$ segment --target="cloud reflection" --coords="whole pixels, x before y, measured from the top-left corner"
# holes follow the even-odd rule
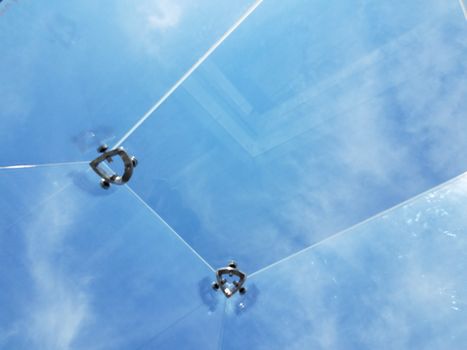
[[[75,216],[78,204],[69,196],[65,199],[61,196],[56,196],[38,208],[30,220],[24,221],[27,223],[24,230],[26,238],[28,268],[33,281],[34,298],[28,306],[29,311],[29,319],[25,322],[26,332],[37,348],[66,350],[73,348],[73,343],[83,326],[89,318],[91,312],[88,296],[86,292],[86,280],[81,280],[65,267],[58,263],[61,254],[66,254],[67,227],[76,220]]]
[[[231,326],[226,336],[238,340],[234,346],[243,348],[292,349],[316,348],[321,349],[411,349],[415,348],[434,349],[461,349],[466,340],[467,319],[463,311],[467,306],[467,293],[463,263],[466,258],[464,253],[467,246],[465,231],[465,206],[466,194],[457,190],[466,186],[467,174],[457,181],[373,220],[332,240],[251,278],[261,291],[261,297],[250,311],[240,317],[231,314],[228,321]],[[456,234],[456,238],[442,234],[445,230]],[[226,350],[235,348],[226,345]]]

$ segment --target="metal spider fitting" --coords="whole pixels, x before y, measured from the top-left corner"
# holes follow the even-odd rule
[[[214,290],[221,290],[226,297],[229,298],[237,292],[243,295],[248,290],[243,286],[247,278],[246,274],[239,270],[235,261],[231,261],[227,267],[221,268],[216,271],[216,282],[211,283]],[[226,277],[227,277],[233,281],[229,282]],[[232,280],[232,277],[238,278]]]
[[[122,146],[115,149],[109,151],[107,145],[103,145],[98,148],[98,152],[102,154],[94,160],[90,162],[90,166],[94,171],[101,179],[100,183],[102,188],[107,189],[109,188],[111,184],[122,185],[129,181],[132,176],[134,168],[136,167],[138,163],[136,158],[133,156],[129,156]],[[116,156],[120,157],[123,162],[124,166],[124,173],[121,175],[114,174],[110,174],[99,165],[106,160],[110,164]]]

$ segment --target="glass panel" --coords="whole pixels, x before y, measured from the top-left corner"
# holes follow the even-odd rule
[[[350,226],[453,177],[466,169],[467,157],[466,119],[467,101],[467,26],[457,3],[433,1],[341,3],[331,6],[325,1],[295,1],[265,1],[239,28],[125,144],[140,160],[139,172],[131,185],[169,224],[215,266],[223,266],[230,257],[236,258],[243,268],[251,272]]]
[[[86,164],[66,164],[66,165],[49,167],[50,166],[21,169],[0,169],[0,208],[2,215],[0,215],[0,230],[3,230],[17,222],[21,221],[23,215],[29,211],[35,209],[38,204],[45,201],[51,196],[61,191],[73,182],[90,191],[97,195],[99,192],[95,185],[100,179],[92,179],[92,183],[88,177],[82,175],[89,170]]]
[[[220,345],[222,322],[224,315],[224,306],[222,305],[210,313],[206,313],[202,306],[198,306],[195,310],[191,310],[187,315],[179,320],[169,328],[157,334],[139,349],[144,350],[161,349],[159,350],[189,349],[218,350]],[[218,304],[225,304],[223,301]]]
[[[131,1],[51,0],[46,3],[30,0],[7,0],[0,2],[0,45],[1,49],[0,86],[2,97],[0,108],[0,147],[8,152],[0,153],[0,165],[92,159],[99,142],[114,143],[202,56],[247,9],[253,1],[248,0],[226,1],[153,0]]]
[[[11,216],[10,207],[14,208],[15,222],[1,221],[0,238],[0,347],[6,349],[135,349],[151,342],[156,334],[169,334],[176,325],[182,325],[192,318],[203,321],[204,333],[199,341],[218,339],[223,309],[220,297],[209,286],[214,277],[212,270],[188,249],[172,231],[125,187],[114,187],[107,191],[100,188],[97,177],[83,165],[1,171],[0,192],[11,189],[7,198],[0,201],[0,211]],[[24,191],[29,192],[31,202],[23,201]],[[63,185],[57,190],[55,182]],[[192,334],[180,339],[191,339]]]
[[[250,277],[247,286],[253,293],[228,301],[223,349],[438,349],[462,349],[467,342],[467,286],[466,282],[467,244],[467,215],[467,174],[461,178],[439,189],[423,195],[413,201],[348,231]]]

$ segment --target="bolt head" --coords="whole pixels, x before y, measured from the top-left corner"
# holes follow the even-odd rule
[[[245,287],[241,287],[239,290],[239,293],[242,295],[244,295],[246,292],[247,291]]]
[[[107,180],[103,179],[101,179],[100,184],[103,189],[109,189],[110,185],[110,184]]]
[[[237,263],[234,261],[230,261],[228,265],[230,267],[234,269],[238,268],[237,267]]]
[[[219,288],[219,287],[218,283],[214,282],[212,283],[212,287],[214,290],[218,290]]]
[[[136,157],[132,156],[134,157],[131,157],[131,159],[133,167],[136,167],[138,165],[138,161]]]
[[[105,153],[108,149],[108,145],[104,144],[102,145],[100,145],[97,150],[100,153]]]

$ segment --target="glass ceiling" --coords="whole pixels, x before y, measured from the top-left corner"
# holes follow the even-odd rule
[[[467,343],[467,137],[467,19],[464,1],[359,1],[348,4],[301,0],[227,1],[149,0],[137,1],[60,1],[0,0],[0,121],[0,342],[0,349],[462,349]],[[139,160],[129,184],[103,190],[88,163],[99,155],[95,149],[105,142],[112,148],[122,146]],[[211,288],[217,270],[233,259],[247,275],[246,294],[228,298]],[[110,166],[121,174],[121,164]]]

